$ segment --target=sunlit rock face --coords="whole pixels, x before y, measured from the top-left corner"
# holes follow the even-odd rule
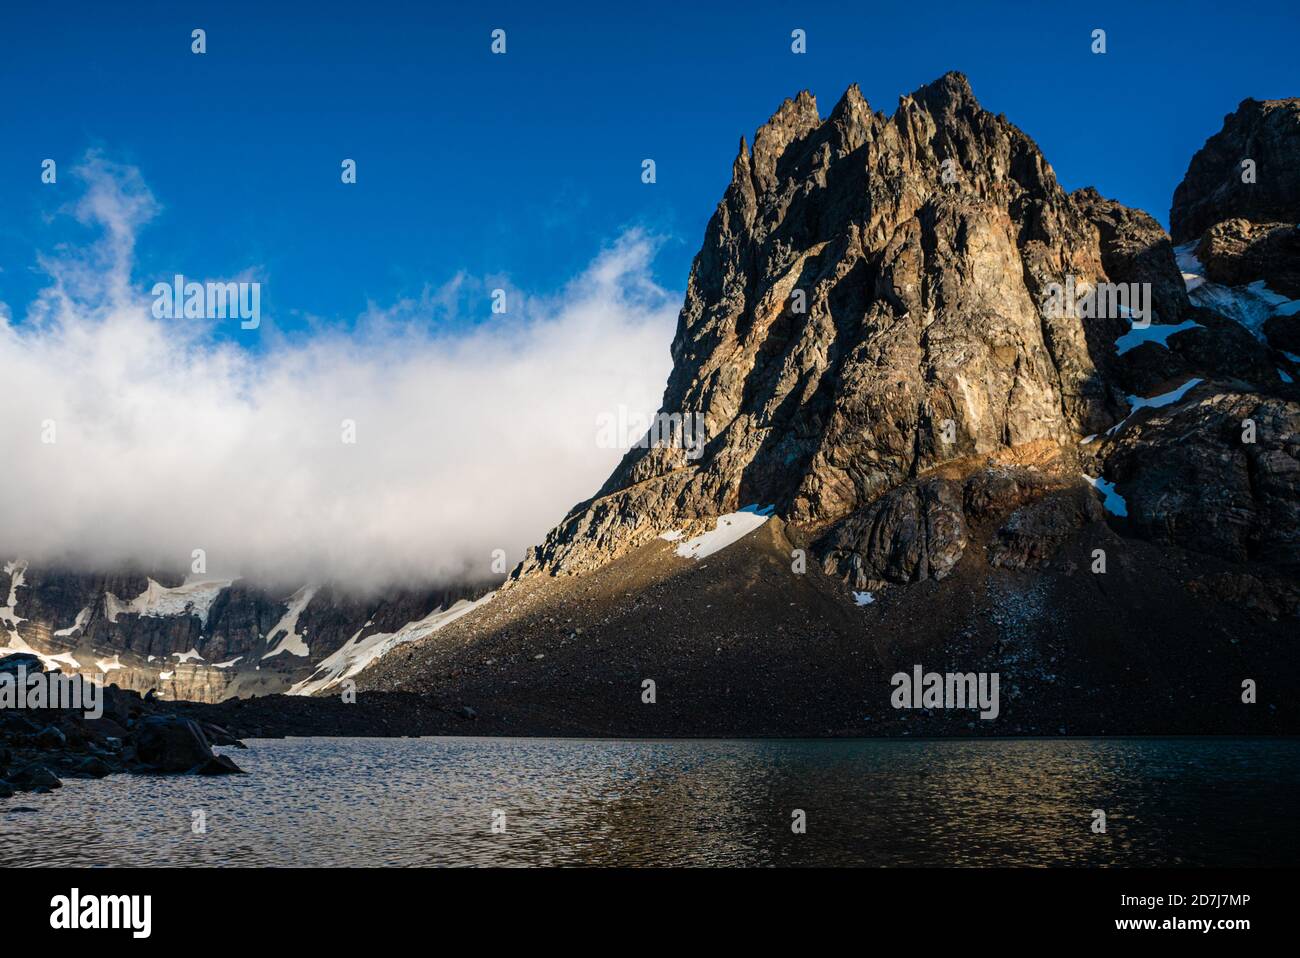
[[[515,575],[584,573],[626,554],[667,529],[686,529],[750,504],[771,505],[786,520],[810,530],[826,570],[862,585],[943,577],[965,550],[969,489],[1061,491],[1106,473],[1111,455],[1133,484],[1143,441],[1162,446],[1164,416],[1129,437],[1129,428],[1148,419],[1143,400],[1196,383],[1187,400],[1248,393],[1256,406],[1271,395],[1269,427],[1291,421],[1290,358],[1276,352],[1292,331],[1267,292],[1253,299],[1237,287],[1268,276],[1290,290],[1294,230],[1239,220],[1206,233],[1204,278],[1189,278],[1182,261],[1196,250],[1179,247],[1153,218],[1085,188],[1067,196],[1035,143],[1005,119],[981,108],[963,75],[952,73],[902,99],[892,117],[873,111],[852,86],[823,120],[810,93],[786,101],[734,160],[731,178],[695,260],[672,348],[674,367],[664,394],[664,415],[703,415],[709,442],[699,458],[670,443],[634,448],[591,500],[578,505],[518,569]],[[1295,101],[1247,102],[1195,159],[1175,199],[1176,235],[1183,237],[1225,216],[1296,216],[1289,181],[1274,182],[1268,198],[1247,199],[1224,181],[1226,157],[1250,145],[1271,168],[1296,136]],[[1044,308],[1054,286],[1067,282],[1083,290],[1101,283],[1143,289],[1151,331],[1122,310],[1081,317]],[[1229,555],[1244,555],[1238,536],[1208,529],[1221,519],[1205,517],[1202,532],[1173,538]],[[1171,541],[1140,495],[1136,530]],[[1087,515],[1070,493],[1048,527]],[[1021,542],[1007,563],[1019,564],[1038,547]],[[1252,463],[1239,445],[1225,452],[1245,471]],[[1294,461],[1289,442],[1273,435],[1271,448]],[[1292,521],[1274,502],[1255,512]],[[1270,459],[1270,476],[1287,473]]]
[[[1062,189],[1035,143],[1009,122],[982,109],[962,75],[950,74],[902,99],[892,117],[873,111],[852,86],[823,120],[808,92],[786,102],[735,159],[732,179],[709,225],[694,265],[672,349],[675,365],[665,393],[664,411],[703,413],[711,436],[704,456],[694,462],[672,447],[633,450],[591,502],[582,504],[525,563],[524,571],[575,572],[609,560],[670,525],[756,503],[772,504],[790,520],[819,526],[847,517],[917,474],[951,462],[1041,443],[1063,444],[1111,425],[1119,411],[1098,368],[1118,330],[1043,314],[1038,305],[1048,287],[1068,274],[1084,285],[1104,278],[1096,229]]]

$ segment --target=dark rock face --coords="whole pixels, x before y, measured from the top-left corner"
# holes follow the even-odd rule
[[[1264,331],[1269,343],[1276,348],[1300,357],[1300,315],[1278,315],[1270,318],[1265,322]],[[1300,365],[1293,362],[1293,367]]]
[[[1260,101],[1246,98],[1234,113],[1225,117],[1223,130],[1211,137],[1192,159],[1184,178],[1175,191],[1170,215],[1171,233],[1176,243],[1197,239],[1209,228],[1228,219],[1243,218],[1256,223],[1283,223],[1295,226],[1300,217],[1300,99]],[[1255,183],[1242,182],[1243,160],[1255,161]]]
[[[1108,468],[1127,499],[1129,521],[1138,533],[1152,540],[1238,560],[1253,558],[1293,567],[1300,563],[1300,404],[1253,394],[1211,393],[1186,404],[1157,410],[1125,431],[1108,460]]]
[[[908,483],[893,490],[847,520],[833,535],[823,562],[827,573],[847,576],[857,589],[878,588],[882,582],[904,583],[929,579],[940,580],[947,576],[966,548],[968,538],[961,485],[946,479],[933,479],[918,483]]]
[[[1059,494],[1046,497],[1015,510],[1001,527],[988,548],[988,562],[994,566],[1013,569],[1033,568],[1051,560],[1065,542],[1087,525],[1104,520],[1104,510],[1091,490],[1080,485]]]
[[[1211,596],[1217,599],[1263,615],[1271,619],[1300,616],[1300,584],[1277,577],[1262,577],[1242,573],[1222,572],[1217,574],[1198,578],[1187,583],[1188,590],[1194,594]]]
[[[1172,242],[1158,222],[1145,212],[1128,208],[1115,201],[1104,198],[1090,186],[1075,192],[1070,197],[1082,213],[1098,231],[1102,264],[1109,279],[1115,282],[1151,283],[1154,314],[1153,323],[1176,323],[1190,306],[1184,282],[1177,266]]]

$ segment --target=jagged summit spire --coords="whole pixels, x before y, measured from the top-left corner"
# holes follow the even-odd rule
[[[853,82],[846,89],[832,111],[831,119],[846,113],[864,110],[869,111],[870,107],[862,93],[857,82]]]
[[[982,109],[965,74],[957,71],[949,71],[934,81],[924,85],[909,95],[900,97],[900,109],[909,102],[922,104],[933,113],[941,114],[955,111],[959,107],[964,105],[978,110]]]
[[[786,98],[763,126],[756,131],[755,142],[756,146],[764,131],[781,129],[810,128],[820,124],[821,120],[815,96],[809,90],[803,89],[793,98]]]

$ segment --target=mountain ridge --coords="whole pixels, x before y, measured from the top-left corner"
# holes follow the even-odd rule
[[[1042,708],[1011,712],[1020,731],[1076,722],[1081,705],[1054,686],[1058,667],[1091,684],[1109,715],[1131,714],[1130,731],[1201,728],[1205,721],[1184,709],[1168,724],[1140,701],[1141,689],[1164,682],[1174,699],[1208,672],[1277,667],[1283,624],[1300,613],[1300,387],[1296,220],[1288,183],[1273,183],[1259,208],[1291,220],[1251,220],[1205,172],[1232,168],[1197,158],[1246,152],[1266,119],[1270,142],[1289,143],[1291,103],[1225,126],[1192,161],[1173,203],[1224,217],[1178,246],[1153,218],[1085,188],[1066,194],[1035,142],[1005,118],[982,109],[964,75],[952,72],[900,99],[894,115],[874,112],[852,84],[824,119],[808,90],[787,99],[741,148],[694,262],[673,342],[662,416],[702,415],[709,432],[700,457],[673,443],[633,446],[593,497],[577,504],[515,569],[495,599],[431,630],[412,629],[450,601],[394,597],[384,620],[317,594],[308,607],[334,625],[294,680],[326,695],[351,676],[365,689],[431,694],[536,731],[781,734],[758,698],[800,717],[798,729],[868,734],[855,704],[870,676],[924,656],[959,667],[1022,668]],[[1189,631],[1212,622],[1209,657],[1198,669],[1144,659],[1135,677],[1121,638],[1097,631],[1096,617],[1144,634],[1145,654],[1174,658]],[[622,698],[650,670],[679,676],[695,690],[685,711],[653,720]],[[1126,304],[1083,317],[1046,308],[1061,291],[1106,287],[1149,289],[1145,321]],[[742,515],[755,531],[704,559],[683,548]],[[708,655],[728,656],[765,694],[737,698]],[[329,661],[375,637],[400,637],[377,663]],[[635,620],[647,594],[659,597],[653,628],[679,634],[637,634]],[[1239,727],[1295,729],[1294,715],[1272,700],[1264,723]],[[286,600],[251,613],[258,635],[289,612]],[[803,620],[826,646],[800,661],[799,624]],[[1155,561],[1174,571],[1151,579],[1148,596],[1130,580]],[[737,708],[732,724],[705,718],[711,696]],[[670,604],[677,586],[719,613]],[[828,724],[812,705],[820,694],[836,706]],[[68,604],[43,642],[80,614]],[[1152,626],[1153,600],[1178,610]],[[1047,635],[1055,627],[1076,634],[1063,648]],[[1095,572],[1093,549],[1103,550],[1112,571]],[[1245,721],[1221,702],[1213,720]],[[191,646],[173,635],[167,652],[182,656]],[[109,642],[134,648],[141,637],[124,633]],[[761,676],[774,670],[788,681],[770,688]],[[1242,650],[1232,632],[1260,641]]]

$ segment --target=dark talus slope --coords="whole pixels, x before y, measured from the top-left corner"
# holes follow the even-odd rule
[[[1021,516],[1019,522],[997,517],[970,525],[970,546],[944,578],[880,590],[871,604],[857,606],[845,586],[811,564],[804,575],[791,574],[790,550],[807,545],[796,528],[774,518],[737,543],[703,560],[681,559],[669,542],[653,540],[593,572],[578,576],[533,576],[503,591],[490,604],[427,639],[395,651],[358,677],[361,703],[399,691],[420,691],[449,706],[472,709],[477,718],[451,730],[458,733],[647,736],[784,736],[1251,733],[1296,731],[1295,615],[1300,592],[1289,594],[1289,614],[1249,574],[1258,568],[1122,537],[1106,523],[1083,516],[1081,526],[1061,528]],[[890,677],[918,665],[932,671],[994,671],[1000,674],[1000,715],[988,721],[967,710],[893,710]],[[1238,586],[1242,600],[1258,602],[1253,613],[1223,602],[1219,591]],[[1245,707],[1240,700],[1242,678],[1259,681],[1259,704]],[[1106,576],[1090,572],[1095,548],[1106,549],[1110,563]],[[655,703],[644,701],[646,679],[655,682]],[[1077,508],[1090,514],[1097,504],[1091,498]]]
[[[1066,196],[1036,146],[1019,130],[980,108],[963,77],[952,74],[902,100],[893,118],[872,113],[852,87],[824,122],[807,93],[786,103],[740,155],[692,270],[662,410],[707,416],[709,444],[697,460],[670,446],[633,449],[594,498],[578,505],[528,558],[493,603],[360,675],[362,688],[428,691],[524,730],[654,734],[866,734],[899,730],[1152,732],[1297,730],[1294,619],[1300,612],[1296,364],[1260,326],[1289,309],[1283,296],[1256,315],[1252,289],[1207,280],[1192,248],[1177,247],[1154,219],[1085,189]],[[997,669],[1014,690],[1007,722],[972,723],[969,713],[903,721],[886,704],[889,675],[917,663],[939,670]],[[1044,309],[1054,284],[1150,284],[1150,328],[1121,311],[1082,317]],[[715,526],[760,530],[708,558],[692,559],[690,537]],[[645,677],[673,689],[670,707],[645,708],[639,694]],[[1240,702],[1245,678],[1267,689],[1256,708]],[[770,521],[753,511],[716,519],[750,503],[775,507]]]

